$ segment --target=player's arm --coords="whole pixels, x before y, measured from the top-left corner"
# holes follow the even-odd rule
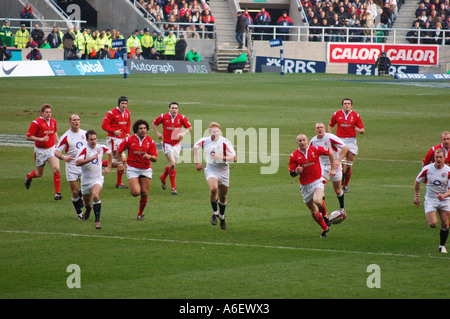
[[[113,153],[110,151],[108,154],[107,162],[107,166],[103,171],[103,173],[110,173],[111,171],[113,157]]]
[[[199,171],[203,169],[203,166],[199,158],[199,151],[201,147],[197,144],[195,144],[193,148],[194,163],[195,163],[197,171]]]
[[[155,133],[158,138],[158,139],[163,140],[163,135],[159,132],[158,127],[159,123],[157,124],[156,125],[157,121],[156,123],[157,120],[155,120],[152,124],[153,129]]]
[[[291,154],[289,165],[289,173],[291,177],[295,177],[299,175],[303,170],[303,167],[302,167],[296,163],[292,155]]]
[[[355,126],[355,131],[359,133],[359,134],[363,134],[365,133],[365,129],[362,122],[360,117],[358,116]]]
[[[337,170],[337,168],[342,161],[346,156],[348,152],[348,146],[346,145],[340,150],[339,155],[337,161],[335,161],[335,167]]]
[[[30,127],[29,131],[27,132],[26,139],[27,141],[40,142],[45,142],[49,140],[49,136],[47,135],[46,135],[43,137],[37,137],[36,134],[38,130],[38,125],[33,122]]]
[[[92,161],[96,159],[98,159],[98,154],[95,154],[93,157],[89,158],[84,158],[79,156],[75,163],[77,167],[78,166],[83,166]]]
[[[179,141],[180,140],[181,140],[188,134],[192,131],[192,126],[189,127],[184,130],[184,132],[178,134]]]
[[[58,149],[55,150],[55,155],[58,159],[63,160],[66,162],[70,162],[69,163],[73,161],[74,160],[72,156],[68,155],[65,155]]]
[[[328,125],[328,131],[329,133],[333,133],[334,127],[336,124],[335,115],[334,113],[331,119],[329,124]]]
[[[57,145],[59,141],[59,137],[56,131],[54,134],[54,137],[55,145]]]
[[[416,180],[415,179],[414,188],[415,193],[414,198],[414,203],[418,208],[420,204],[420,182]]]
[[[145,153],[143,157],[146,159],[150,160],[152,162],[156,162],[158,156],[156,146],[154,142],[153,141],[151,147],[150,145],[149,153]]]
[[[336,173],[335,162],[335,160],[333,152],[330,148],[328,156],[330,160],[330,167],[331,165],[330,174],[330,178],[334,177]]]

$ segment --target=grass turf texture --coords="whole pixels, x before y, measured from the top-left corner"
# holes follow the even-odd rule
[[[279,128],[279,168],[275,174],[261,175],[259,169],[267,164],[247,162],[231,164],[231,184],[228,199],[226,232],[210,225],[211,208],[203,172],[196,172],[194,164],[182,163],[177,166],[177,197],[161,189],[158,179],[167,163],[161,151],[155,164],[145,222],[136,221],[139,199],[131,197],[128,190],[115,189],[116,170],[106,176],[102,195],[102,231],[94,230],[93,216],[86,222],[77,220],[62,164],[62,201],[54,202],[51,171],[48,165],[42,178],[33,180],[30,190],[24,188],[25,174],[34,168],[32,148],[0,147],[2,178],[0,182],[0,269],[1,277],[0,294],[2,298],[345,298],[448,298],[450,289],[448,278],[449,257],[438,253],[439,229],[431,229],[426,225],[423,209],[413,206],[413,181],[421,166],[420,161],[430,147],[440,142],[440,133],[448,129],[450,91],[434,83],[416,85],[410,82],[344,75],[280,74],[212,74],[208,75],[132,75],[126,80],[120,77],[14,78],[2,81],[0,109],[1,133],[24,135],[43,102],[53,104],[60,137],[68,128],[68,118],[73,112],[80,115],[83,129],[95,129],[101,138],[107,137],[100,127],[104,114],[116,105],[119,95],[128,95],[132,121],[143,118],[150,122],[160,114],[168,111],[169,101],[180,102],[180,110],[190,121],[201,120],[203,132],[210,121],[218,121],[224,128],[269,128]],[[319,239],[320,229],[301,200],[298,179],[289,177],[287,166],[290,153],[296,148],[295,137],[301,132],[313,137],[315,123],[322,120],[326,125],[344,97],[350,97],[366,128],[366,134],[358,137],[360,152],[356,159],[349,193],[345,195],[348,218],[341,225],[332,226],[328,238]],[[69,289],[66,284],[69,264],[78,264],[81,270],[81,289]],[[368,289],[368,267],[371,263],[380,266],[381,288]],[[339,207],[331,185],[326,188],[327,207],[329,212]],[[183,142],[195,142],[192,136]]]

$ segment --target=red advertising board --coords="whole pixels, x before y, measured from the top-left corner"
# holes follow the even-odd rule
[[[438,46],[404,45],[378,44],[350,44],[328,43],[327,57],[328,63],[350,63],[373,64],[381,53],[384,50],[390,59],[392,64],[409,65],[438,65]]]

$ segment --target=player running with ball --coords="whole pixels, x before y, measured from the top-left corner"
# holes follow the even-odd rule
[[[332,178],[335,176],[335,161],[333,152],[328,148],[320,146],[309,146],[308,138],[303,134],[299,134],[296,139],[296,142],[299,147],[290,155],[289,168],[290,175],[293,177],[299,175],[300,187],[303,200],[306,205],[309,209],[314,220],[319,224],[322,229],[321,238],[327,237],[329,229],[320,211],[323,204],[324,190],[324,184],[322,178],[322,171],[319,157],[323,155],[328,156],[330,163],[330,168],[329,177]]]

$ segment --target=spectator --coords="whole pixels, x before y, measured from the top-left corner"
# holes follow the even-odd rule
[[[4,20],[4,22],[2,28],[0,30],[0,35],[3,35],[11,37],[13,36],[11,30],[9,23],[9,20]]]
[[[248,11],[248,7],[247,9],[246,7],[242,15],[246,22],[245,25],[246,23],[246,30],[248,30],[252,27],[249,26],[253,25],[253,20]]]
[[[162,59],[160,54],[158,53],[154,47],[152,47],[150,51],[149,59],[152,60],[160,60]]]
[[[108,45],[103,45],[105,46],[101,48],[96,52],[95,59],[111,59],[112,56],[110,51]],[[137,51],[138,48],[136,48],[136,52]],[[104,32],[103,30],[102,32]]]
[[[131,55],[138,47],[141,48],[141,43],[137,36],[139,30],[135,30],[127,40],[126,42],[127,52],[128,56],[131,57]]]
[[[10,51],[0,40],[0,61],[9,61],[12,57],[12,55]]]
[[[86,40],[84,34],[83,36],[83,32],[84,28],[81,32],[77,26],[74,26],[72,33],[74,36],[74,43],[80,51],[81,51],[83,55],[85,51],[84,45],[85,47]],[[111,41],[111,38],[109,38],[109,41]]]
[[[68,53],[66,59],[69,60],[80,60],[82,58],[82,54],[78,47],[74,44],[73,44]]]
[[[142,54],[144,58],[144,59],[148,59],[150,55],[150,50],[152,46],[153,48],[153,39],[149,32],[150,31],[149,28],[144,28],[144,36],[141,38]]]
[[[244,44],[244,36],[246,31],[245,26],[245,20],[242,16],[242,12],[238,11],[240,12],[237,12],[237,18],[235,30],[235,37],[238,43],[239,44],[238,49],[242,49]]]
[[[186,33],[186,38],[191,39],[200,39],[200,37],[198,33],[196,31],[195,25],[192,24],[187,27],[186,30],[185,35]]]
[[[178,60],[184,60],[185,58],[185,52],[187,47],[187,43],[185,40],[183,35],[181,35],[179,40],[176,42],[175,49],[175,59]]]
[[[191,13],[193,16],[196,12],[201,13],[201,9],[200,5],[199,5],[197,0],[194,0],[190,2],[189,8],[191,12]]]
[[[240,55],[236,58],[231,60],[227,68],[228,73],[231,73],[236,70],[239,69],[243,70],[244,69],[248,59],[247,54],[245,54],[241,49],[239,52]]]
[[[421,27],[420,28],[420,23],[419,21],[415,21],[414,23],[413,30],[408,31],[406,35],[406,39],[409,43],[418,44],[419,42],[419,31]]]
[[[28,42],[26,43],[25,48],[31,48],[35,46],[38,47],[38,44],[34,41],[32,37],[30,37]]]
[[[199,13],[203,13],[203,11],[208,10],[210,10],[210,6],[207,4],[205,0],[201,0],[200,5],[201,12]]]
[[[52,31],[47,37],[47,41],[49,44],[51,48],[57,48],[61,45],[62,41],[56,26],[54,26]]]
[[[264,9],[266,8],[261,8],[260,12],[258,12],[255,18],[255,24],[261,26],[266,26],[271,22],[271,18],[269,13]],[[268,33],[269,30],[266,28],[262,27],[255,30],[258,33]],[[268,36],[264,35],[259,35],[260,39],[263,40],[268,38]]]
[[[318,21],[318,18],[314,18],[312,22],[309,26],[309,41],[316,42],[320,42],[321,40],[321,36],[322,30]]]
[[[389,57],[387,57],[385,52],[383,51],[382,51],[380,56],[377,59],[375,63],[375,68],[379,69],[378,70],[378,75],[388,75],[389,73],[389,69],[391,65],[391,61],[390,61]]]
[[[104,49],[108,50],[109,51],[110,42],[107,36],[105,31],[101,31],[100,35],[97,37],[96,42],[96,51],[98,51]],[[139,42],[139,46],[141,49],[140,45],[140,41],[138,41]]]
[[[30,52],[26,57],[27,59],[31,61],[34,60],[42,60],[42,55],[40,51],[38,50],[37,45],[36,43],[32,48]]]
[[[438,45],[443,45],[444,32],[442,30],[442,24],[439,22],[437,22],[435,26],[436,32],[435,30],[433,35],[434,37],[434,43]]]
[[[164,39],[161,34],[162,33],[158,33],[157,36],[156,40],[154,40],[154,47],[157,53],[159,54],[160,58],[160,59],[164,59],[165,44]]]
[[[201,57],[198,53],[195,48],[193,48],[187,53],[186,58],[187,61],[195,62],[199,62],[201,61]]]
[[[139,47],[137,47],[135,51],[131,55],[131,59],[135,59],[142,60],[144,59],[144,56],[143,56]]]
[[[43,43],[40,48],[45,49],[51,49],[51,48],[46,38],[43,40]]]
[[[67,55],[72,48],[74,44],[75,36],[72,32],[72,28],[71,27],[67,27],[67,32],[63,35],[63,39],[64,55],[64,60],[68,59],[67,58]]]
[[[365,42],[366,40],[364,35],[364,31],[359,19],[357,19],[354,24],[352,29],[349,32],[351,36],[350,38],[350,42]]]
[[[321,32],[323,32],[324,40],[324,42],[329,42],[331,39],[330,35],[331,33],[331,29],[329,24],[328,23],[327,19],[324,18],[322,21],[321,25],[322,27]]]
[[[181,20],[187,12],[190,16],[192,12],[191,11],[189,8],[189,5],[186,1],[185,3],[184,1],[183,6],[179,11],[179,15]]]
[[[204,9],[204,14],[202,18],[202,23],[205,24],[205,29],[207,32],[206,38],[212,39],[214,34],[214,27],[210,25],[214,25],[215,24],[215,20],[213,16],[211,15],[209,10],[207,8],[205,11]]]
[[[165,47],[164,54],[164,58],[167,60],[174,60],[175,58],[175,47],[177,40],[172,30],[170,30],[168,36],[164,38],[164,43]]]
[[[276,30],[280,33],[287,34],[291,31],[290,30],[289,26],[293,26],[293,22],[291,18],[287,15],[287,11],[283,11],[282,16],[278,19],[277,24],[278,26],[282,26]],[[281,36],[283,40],[289,40],[289,35],[283,35]]]
[[[26,24],[21,24],[21,28],[17,31],[14,38],[15,38],[15,46],[20,49],[25,48],[26,45],[30,36],[30,34],[28,30],[26,30],[25,25]]]
[[[164,10],[164,14],[165,18],[169,18],[168,17],[173,9],[175,5],[175,0],[171,0],[165,5]]]
[[[43,43],[44,39],[44,33],[40,28],[39,24],[37,24],[36,23],[35,28],[31,33],[31,36],[33,39],[38,45],[38,47],[41,47]]]
[[[23,24],[31,23],[30,22],[26,20],[31,20],[33,17],[33,9],[28,1],[26,4],[24,8],[22,10],[20,14],[21,19],[26,19],[25,21],[21,21],[22,25]]]

